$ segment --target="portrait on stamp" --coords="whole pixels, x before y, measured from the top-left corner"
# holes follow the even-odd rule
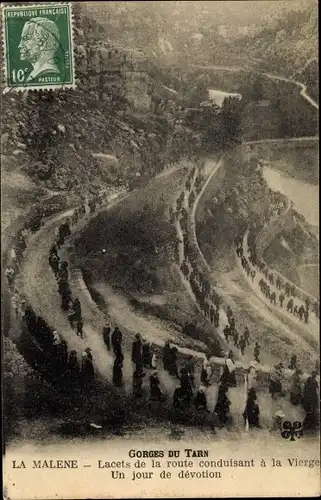
[[[46,5],[16,6],[12,5],[3,7],[3,29],[4,35],[3,39],[5,58],[4,58],[7,89],[18,90],[25,88],[49,88],[74,86],[74,74],[71,5],[67,4],[52,4]]]
[[[19,45],[21,60],[29,61],[34,68],[27,78],[27,82],[32,81],[40,75],[55,74],[59,74],[60,72],[55,60],[55,55],[60,43],[60,37],[59,30],[56,24],[49,19],[43,18],[35,18],[26,22],[23,28]]]

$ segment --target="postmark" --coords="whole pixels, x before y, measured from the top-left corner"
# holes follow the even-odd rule
[[[6,5],[2,6],[3,23],[2,27],[3,31],[2,37],[3,45],[3,59],[5,78],[5,92],[12,91],[71,88],[75,88],[75,73],[73,51],[73,36],[72,7],[71,3],[52,3],[47,5],[43,4],[21,5]]]

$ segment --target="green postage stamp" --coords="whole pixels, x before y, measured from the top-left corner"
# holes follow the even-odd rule
[[[52,3],[48,5],[43,4],[21,5],[2,5],[3,23],[2,22],[5,82],[5,92],[12,90],[20,91],[27,89],[31,90],[64,88],[75,88],[75,78],[73,48],[73,36],[72,7],[71,3]]]

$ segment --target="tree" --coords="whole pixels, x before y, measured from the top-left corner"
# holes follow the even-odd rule
[[[264,95],[264,87],[261,78],[258,78],[254,83],[252,88],[251,97],[253,101],[259,101],[263,99]]]
[[[236,97],[229,97],[224,99],[221,112],[222,124],[224,128],[224,134],[229,144],[237,142],[240,138],[241,134],[241,119],[242,104],[240,100]]]

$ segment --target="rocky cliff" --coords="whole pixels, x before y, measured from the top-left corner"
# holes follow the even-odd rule
[[[185,153],[180,141],[186,142],[183,131],[177,130],[173,118],[175,111],[175,91],[165,85],[161,79],[162,69],[140,52],[107,40],[104,29],[88,15],[80,4],[76,3],[74,7],[75,23],[74,35],[76,78],[77,89],[73,90],[58,90],[47,92],[25,92],[21,94],[9,93],[3,96],[3,119],[1,123],[2,143],[2,153],[7,157],[15,157],[18,161],[21,171],[25,172],[33,179],[48,188],[58,190],[90,189],[95,190],[103,183],[124,183],[137,174],[152,175],[162,170],[171,156],[176,158]],[[93,154],[100,153],[118,157],[117,170],[112,172],[102,168]]]

